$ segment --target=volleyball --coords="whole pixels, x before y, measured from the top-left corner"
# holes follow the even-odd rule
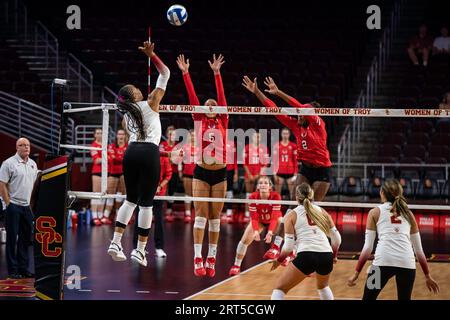
[[[187,20],[188,15],[186,10],[184,6],[176,4],[170,7],[167,12],[167,18],[170,23],[171,24],[175,26],[180,26],[184,24]]]

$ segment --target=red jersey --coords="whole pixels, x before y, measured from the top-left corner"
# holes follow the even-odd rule
[[[177,144],[176,143],[173,145],[171,147],[167,141],[164,141],[160,143],[159,149],[163,156],[167,157],[167,153],[173,151],[175,148]],[[172,156],[168,158],[172,166],[172,171],[174,172],[178,172],[178,162],[177,164],[174,160],[175,158],[176,157]]]
[[[226,170],[229,171],[233,171],[233,169],[236,173],[238,171],[237,156],[237,150],[235,145],[234,142],[229,141],[228,143],[227,141],[226,149],[229,150],[233,150],[233,152],[228,152],[227,155],[229,159],[227,159],[227,165]]]
[[[298,171],[297,158],[297,145],[289,140],[288,145],[284,145],[280,142],[276,143],[274,147],[272,159],[275,162],[276,174],[291,174],[295,175]]]
[[[159,183],[160,185],[163,180],[169,181],[171,179],[172,175],[172,167],[170,163],[169,158],[166,156],[160,156],[160,167],[161,165]],[[164,196],[166,193],[167,187],[167,183],[160,191],[160,192],[156,194],[159,196]]]
[[[102,169],[101,162],[97,163],[97,159],[101,159],[102,157],[102,151],[100,150],[91,150],[91,152],[90,152],[93,164],[92,165],[92,173],[95,174],[101,173]],[[91,143],[91,147],[100,148],[103,146],[95,141]]]
[[[261,170],[269,164],[269,157],[268,152],[266,147],[261,145],[257,147],[252,144],[246,144],[245,149],[244,166],[248,168],[250,172],[253,176],[261,174]],[[246,171],[245,176],[246,177],[248,176]]]
[[[108,173],[113,174],[123,174],[123,160],[125,152],[128,146],[128,144],[123,145],[125,146],[120,147],[113,143],[108,146]]]
[[[226,163],[226,156],[227,132],[229,118],[227,114],[217,114],[215,118],[208,118],[206,114],[194,113],[192,115],[194,122],[194,129],[196,133],[196,141],[201,141],[201,151],[200,159],[205,155],[216,158],[217,163]],[[191,105],[201,105],[197,96],[191,79],[189,73],[185,73],[183,77]],[[227,106],[222,80],[220,74],[215,75],[215,82],[217,94],[217,99],[219,106]],[[200,127],[198,127],[198,122],[200,122]]]
[[[270,205],[272,204],[261,204],[249,203],[249,210],[251,217],[251,221],[253,230],[259,230],[259,223],[265,224],[265,225],[269,224],[269,231],[275,232],[274,231],[278,223],[278,219],[282,216],[281,211],[281,204]],[[271,191],[267,200],[281,200],[281,195],[275,191]],[[251,194],[249,199],[261,200],[261,196],[259,190]]]
[[[300,126],[296,118],[285,115],[276,115],[277,119],[292,131],[296,138],[297,142],[297,160],[321,167],[331,167],[330,155],[327,146],[327,134],[324,121],[319,116],[315,115],[305,116],[309,123],[308,127]],[[304,105],[293,98],[289,102],[290,105],[298,108],[308,108],[312,105],[306,104]],[[265,99],[264,104],[267,107],[277,107],[275,103],[269,99]]]
[[[188,144],[187,144],[183,146],[183,163],[182,161],[183,169],[183,175],[186,175],[193,176],[196,164],[194,160],[196,150],[195,146]]]

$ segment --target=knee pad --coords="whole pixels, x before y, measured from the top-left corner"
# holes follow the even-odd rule
[[[232,199],[233,197],[233,191],[227,191],[226,194],[226,198],[228,199]]]
[[[196,218],[195,216],[194,228],[201,229],[205,229],[206,225],[207,218],[198,216]]]
[[[208,231],[211,232],[220,232],[220,219],[211,219],[209,220],[209,224]]]
[[[125,225],[127,225],[134,211],[137,206],[137,204],[135,204],[126,200],[124,202],[119,209],[117,214],[116,221],[117,221]]]
[[[153,207],[145,207],[139,206],[138,226],[139,228],[146,229],[150,229],[151,227],[153,215]]]
[[[114,204],[114,199],[112,198],[110,198],[106,200],[106,205],[109,206],[113,206]]]
[[[248,245],[245,244],[241,241],[240,241],[237,247],[237,249],[236,253],[239,255],[245,256],[247,249]]]
[[[121,198],[117,198],[115,199],[116,203],[122,203],[124,199],[120,197]],[[117,192],[116,195],[120,196],[123,194],[121,192]]]

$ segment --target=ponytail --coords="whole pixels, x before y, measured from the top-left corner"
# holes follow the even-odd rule
[[[402,194],[401,196],[396,196],[393,203],[392,202],[392,207],[391,212],[401,216],[411,225],[412,225],[414,218],[413,214],[412,213],[409,209],[405,199]]]
[[[306,197],[303,201],[303,205],[305,209],[307,215],[309,219],[326,234],[328,234],[331,227],[329,220],[324,214],[322,210],[312,205],[311,201],[307,198]]]
[[[303,183],[297,187],[296,192],[297,199],[300,204],[304,207],[308,218],[320,229],[326,234],[328,234],[331,227],[328,217],[325,215],[321,209],[313,205],[311,202],[314,196],[314,192],[308,183]]]
[[[395,179],[389,179],[383,184],[382,189],[383,193],[386,198],[386,200],[392,203],[391,213],[395,214],[402,217],[411,225],[414,223],[414,217],[412,213],[409,209],[407,204],[406,199],[403,195],[403,188],[401,184]]]

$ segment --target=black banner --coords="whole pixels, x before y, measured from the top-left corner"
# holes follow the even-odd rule
[[[36,296],[42,300],[63,300],[64,272],[64,241],[65,237],[67,193],[69,182],[70,165],[67,156],[58,156],[52,160],[46,162],[41,176],[36,205],[36,209],[34,213],[35,219],[34,259],[35,263],[35,284]]]

